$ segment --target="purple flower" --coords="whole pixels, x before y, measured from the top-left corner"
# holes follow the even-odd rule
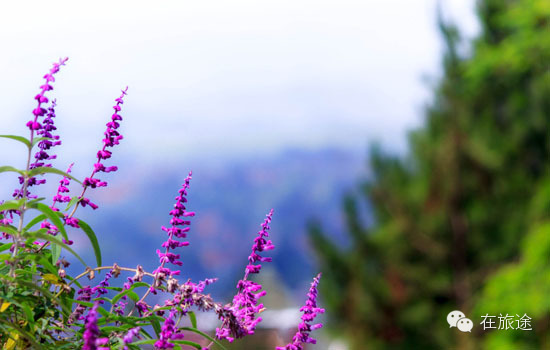
[[[176,313],[176,309],[171,309],[168,317],[166,317],[165,321],[161,329],[159,340],[156,341],[154,345],[156,349],[170,349],[174,347],[174,344],[170,343],[169,340],[176,339],[181,339],[184,337],[183,333],[178,333],[175,322],[173,319]]]
[[[99,335],[99,330],[97,326],[97,310],[98,304],[96,303],[88,313],[86,317],[85,324],[85,329],[83,335],[84,344],[83,345],[82,350],[97,350],[96,341]]]
[[[124,335],[123,340],[124,344],[128,344],[132,343],[133,339],[133,337],[139,337],[140,327],[136,327],[131,329]]]
[[[232,304],[226,306],[218,311],[218,317],[223,320],[221,328],[216,328],[216,336],[220,339],[225,339],[231,342],[236,338],[240,338],[249,335],[253,334],[258,323],[262,321],[261,317],[256,318],[256,314],[262,312],[264,308],[263,304],[259,303],[259,299],[265,295],[267,291],[262,291],[262,286],[255,282],[248,280],[249,274],[259,273],[261,266],[260,264],[254,265],[258,262],[270,262],[272,258],[259,256],[259,252],[275,249],[271,241],[265,238],[269,236],[268,232],[273,213],[273,208],[266,216],[266,218],[260,229],[252,247],[252,251],[248,259],[248,264],[245,270],[244,278],[237,283],[238,293],[234,296]]]
[[[166,277],[171,277],[175,275],[179,275],[180,271],[178,270],[172,271],[164,265],[168,263],[178,266],[182,266],[182,262],[180,259],[180,254],[176,254],[169,251],[179,247],[188,246],[189,242],[176,240],[175,238],[186,238],[189,227],[177,227],[180,226],[189,226],[191,221],[179,219],[182,217],[193,217],[196,213],[186,210],[185,204],[187,201],[187,191],[193,174],[190,171],[179,191],[179,195],[175,198],[176,202],[173,209],[169,213],[172,217],[170,221],[172,227],[168,228],[164,226],[160,227],[163,231],[167,232],[168,236],[167,240],[162,245],[166,250],[163,252],[157,249],[157,254],[159,258],[160,266],[153,272],[155,275],[155,282],[153,286],[152,292],[154,292],[154,288],[159,286]]]
[[[97,297],[101,297],[102,295],[107,294],[107,291],[105,287],[109,287],[109,282],[108,282],[113,275],[114,269],[113,269],[107,273],[104,279],[100,282],[98,286],[92,288],[92,296],[94,295],[93,294],[97,293]],[[99,302],[101,304],[105,303],[101,299]]]
[[[325,310],[317,307],[317,286],[321,277],[321,272],[314,279],[307,295],[308,297],[305,305],[299,310],[304,313],[301,318],[302,322],[298,325],[298,332],[293,336],[292,342],[283,347],[277,347],[276,350],[303,350],[303,344],[308,343],[315,344],[316,340],[310,337],[310,332],[314,330],[322,327],[322,323],[314,324],[309,324],[315,319],[318,314],[326,312]]]
[[[94,177],[98,172],[112,172],[118,169],[116,166],[111,166],[107,167],[101,162],[112,157],[112,152],[106,149],[106,148],[115,146],[119,144],[123,137],[117,130],[120,125],[117,121],[122,120],[122,118],[117,112],[121,110],[120,105],[123,104],[123,99],[127,92],[128,87],[127,86],[116,100],[116,104],[113,108],[117,111],[111,116],[111,121],[106,124],[107,128],[104,134],[106,136],[103,140],[103,147],[97,153],[97,161],[90,176],[85,178],[83,184],[83,191],[79,197],[80,199],[79,204],[83,207],[89,205],[94,210],[98,208],[97,204],[91,203],[89,199],[84,197],[87,188],[107,187],[107,182],[106,182]]]
[[[43,140],[38,143],[39,150],[35,155],[35,162],[29,165],[30,169],[46,166],[50,168],[51,164],[44,163],[45,160],[51,160],[57,157],[54,155],[49,155],[47,151],[51,148],[60,144],[59,136],[52,133],[56,130],[54,123],[56,102],[54,100],[48,108],[44,108],[43,104],[47,104],[49,101],[45,94],[48,91],[53,90],[53,86],[48,83],[55,81],[54,75],[58,72],[61,66],[65,64],[68,58],[64,58],[53,64],[52,68],[44,77],[46,83],[40,86],[41,92],[34,97],[37,102],[37,106],[32,112],[35,117],[26,124],[31,131],[30,140],[32,142],[35,136],[47,137],[48,139]],[[29,198],[34,198],[37,196],[31,196],[28,190],[29,187],[46,183],[45,179],[38,180],[34,177],[29,178],[25,187],[25,179],[21,176],[19,179],[21,185],[21,189],[16,189],[12,196],[16,198],[21,198],[25,196]],[[46,115],[41,124],[38,119]]]
[[[86,286],[82,288],[76,293],[79,295],[76,300],[81,301],[88,302],[91,300],[92,294],[92,288],[88,286]],[[86,310],[86,306],[79,304],[78,304],[74,311],[71,314],[69,318],[69,323],[73,323],[77,320],[82,320],[83,318],[82,316],[85,310]]]

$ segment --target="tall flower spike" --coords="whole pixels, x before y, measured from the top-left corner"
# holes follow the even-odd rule
[[[95,342],[99,334],[99,330],[97,326],[97,303],[88,313],[86,317],[85,324],[85,329],[83,335],[84,344],[83,345],[82,350],[94,350],[97,348]]]
[[[30,130],[30,140],[33,141],[36,131],[36,136],[46,137],[51,138],[40,141],[38,145],[40,149],[35,155],[35,162],[30,165],[30,169],[43,166],[51,166],[51,164],[46,164],[42,161],[47,160],[55,159],[56,155],[49,155],[46,151],[52,147],[60,144],[59,136],[51,134],[56,130],[52,119],[55,118],[55,99],[47,110],[44,106],[50,101],[45,95],[47,91],[53,90],[52,84],[55,80],[54,76],[66,62],[69,58],[64,58],[53,64],[49,72],[44,76],[45,82],[40,88],[40,93],[34,97],[37,102],[37,106],[32,112],[34,116],[26,125]],[[37,196],[30,196],[28,187],[45,183],[45,179],[37,180],[35,176],[28,179],[26,189],[24,183],[25,181],[23,177],[19,177],[19,181],[22,186],[14,191],[13,197],[17,198],[21,198],[26,195],[30,198],[34,198]],[[47,115],[41,125],[39,118]],[[24,190],[28,193],[23,193]]]
[[[182,239],[187,238],[187,233],[190,229],[190,220],[183,220],[188,217],[193,217],[196,213],[186,210],[185,204],[187,201],[187,193],[192,175],[190,171],[179,191],[179,195],[175,199],[174,209],[169,213],[172,217],[170,221],[171,227],[169,228],[163,226],[160,228],[168,234],[168,239],[162,245],[165,249],[164,253],[157,249],[157,253],[159,257],[160,266],[153,272],[155,275],[155,282],[151,290],[153,293],[155,287],[157,287],[168,277],[181,274],[179,270],[171,270],[164,266],[168,263],[179,266],[183,264],[180,259],[180,255],[170,252],[179,247],[188,246],[190,242],[177,240],[177,238]]]
[[[304,313],[301,318],[302,322],[298,325],[298,332],[293,336],[292,342],[283,347],[276,347],[276,350],[303,350],[303,344],[307,343],[316,344],[316,340],[310,337],[310,332],[323,326],[321,323],[315,324],[310,324],[318,314],[326,312],[324,309],[317,307],[317,286],[321,277],[321,272],[314,279],[311,285],[311,287],[307,295],[308,297],[305,305],[299,310]]]
[[[56,101],[55,98],[51,104],[45,117],[43,123],[43,127],[37,131],[37,135],[43,137],[49,138],[43,140],[38,143],[39,150],[34,156],[36,160],[31,166],[31,168],[46,166],[46,167],[50,167],[53,165],[44,163],[45,160],[51,160],[56,158],[56,155],[50,155],[46,152],[53,147],[61,144],[61,141],[59,139],[59,135],[53,135],[52,133],[57,129],[54,124]]]
[[[112,152],[107,150],[108,147],[113,147],[119,144],[123,137],[117,130],[120,126],[119,122],[123,118],[117,113],[121,111],[120,105],[122,105],[124,96],[127,95],[128,86],[127,86],[116,100],[115,98],[116,104],[113,106],[114,112],[111,117],[111,121],[106,124],[105,138],[103,140],[103,147],[97,153],[97,161],[90,176],[85,178],[83,184],[84,188],[80,197],[80,204],[84,207],[88,205],[93,209],[97,209],[97,205],[93,203],[87,198],[83,197],[87,188],[106,187],[108,182],[106,182],[94,177],[99,172],[112,172],[118,170],[117,166],[104,166],[103,161],[111,157]]]
[[[70,183],[70,178],[64,177],[59,181],[59,185],[55,196],[53,197],[53,201],[50,207],[53,211],[59,211],[59,209],[55,207],[56,203],[65,203],[70,201],[70,197],[62,194],[70,191],[67,187]],[[57,227],[46,220],[41,223],[41,228],[46,228],[48,233],[52,235],[57,235],[58,231]],[[72,218],[68,220],[66,215],[66,224],[78,228],[78,222],[76,218]],[[66,172],[70,174],[74,162],[68,168]]]
[[[231,342],[236,338],[240,338],[249,335],[253,334],[257,325],[263,319],[260,317],[256,318],[256,314],[260,313],[264,308],[263,304],[258,303],[259,299],[265,295],[266,291],[262,291],[262,286],[255,282],[248,280],[248,275],[258,273],[261,269],[261,264],[254,265],[258,262],[271,262],[271,257],[261,257],[258,253],[274,249],[274,246],[271,241],[265,238],[269,236],[268,232],[273,213],[273,208],[266,216],[265,221],[261,224],[262,229],[259,231],[252,247],[252,251],[248,259],[248,264],[245,270],[245,274],[243,279],[237,283],[238,293],[234,296],[232,304],[225,307],[218,312],[218,316],[223,320],[222,327],[216,329],[216,336],[220,339],[225,339]]]

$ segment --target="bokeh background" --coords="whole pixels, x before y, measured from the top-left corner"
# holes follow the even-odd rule
[[[110,187],[93,191],[89,196],[101,206],[97,212],[78,209],[81,218],[91,223],[100,240],[105,262],[155,269],[157,261],[155,250],[164,240],[160,226],[167,223],[173,199],[188,171],[193,171],[188,208],[197,212],[190,236],[191,246],[183,250],[185,278],[220,277],[210,291],[217,299],[229,301],[243,271],[254,235],[268,210],[275,208],[271,234],[277,249],[259,279],[269,291],[263,329],[240,348],[259,349],[282,345],[292,337],[311,277],[322,270],[321,303],[327,308],[323,331],[318,333],[318,349],[542,349],[550,347],[550,185],[548,120],[550,115],[550,3],[538,0],[486,1],[282,1],[166,1],[157,3],[134,1],[80,3],[67,1],[3,3],[0,7],[0,104],[2,133],[21,134],[34,106],[33,97],[52,61],[68,55],[69,61],[56,77],[57,125],[62,140],[55,166],[63,169],[75,161],[74,176],[88,176],[114,99],[127,84],[130,90],[123,107],[122,141],[110,162],[121,170],[106,176]],[[529,315],[533,330],[484,330],[480,323],[483,315]],[[448,327],[446,314],[460,309],[475,322],[471,335]],[[22,167],[23,151],[0,139],[2,163]],[[75,248],[92,262],[89,243],[75,231]],[[3,174],[0,195],[8,198],[16,183]],[[215,328],[215,320],[203,318],[198,324]],[[56,184],[52,181],[42,189],[46,193]]]

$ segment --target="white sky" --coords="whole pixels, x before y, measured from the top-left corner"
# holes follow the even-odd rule
[[[144,162],[196,156],[225,157],[276,151],[288,147],[340,146],[363,152],[369,141],[378,140],[391,149],[403,150],[405,131],[419,123],[422,107],[431,94],[421,76],[436,76],[439,71],[441,44],[435,25],[435,1],[401,0],[355,1],[236,0],[232,1],[7,1],[0,4],[0,133],[22,133],[34,106],[34,96],[52,62],[63,56],[69,56],[69,62],[57,76],[54,95],[58,100],[57,124],[65,144],[58,152],[66,159],[90,158],[98,146],[114,100],[124,86],[129,85],[129,92],[122,114],[125,118],[121,129],[126,138],[118,151],[124,157],[140,156]],[[472,0],[442,1],[447,14],[458,22],[467,35],[472,36],[477,29]],[[6,159],[9,142],[0,140],[1,158]]]

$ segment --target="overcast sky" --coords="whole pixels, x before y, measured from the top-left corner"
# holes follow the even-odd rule
[[[57,151],[66,159],[89,159],[99,146],[105,123],[111,114],[111,107],[121,88],[130,86],[122,114],[125,118],[121,129],[126,138],[118,151],[121,157],[140,157],[142,162],[203,156],[216,158],[275,152],[288,147],[310,148],[336,146],[363,152],[369,141],[378,140],[391,149],[404,150],[404,132],[419,123],[422,107],[431,95],[421,76],[438,76],[442,44],[435,26],[435,1],[391,0],[367,1],[236,0],[232,1],[11,1],[0,4],[0,107],[1,133],[21,133],[34,107],[33,97],[52,62],[67,55],[70,59],[56,78],[54,95],[58,101],[57,124],[65,145]],[[446,16],[454,19],[469,37],[477,31],[473,0],[442,1]],[[7,159],[9,143],[1,140],[2,158]]]

